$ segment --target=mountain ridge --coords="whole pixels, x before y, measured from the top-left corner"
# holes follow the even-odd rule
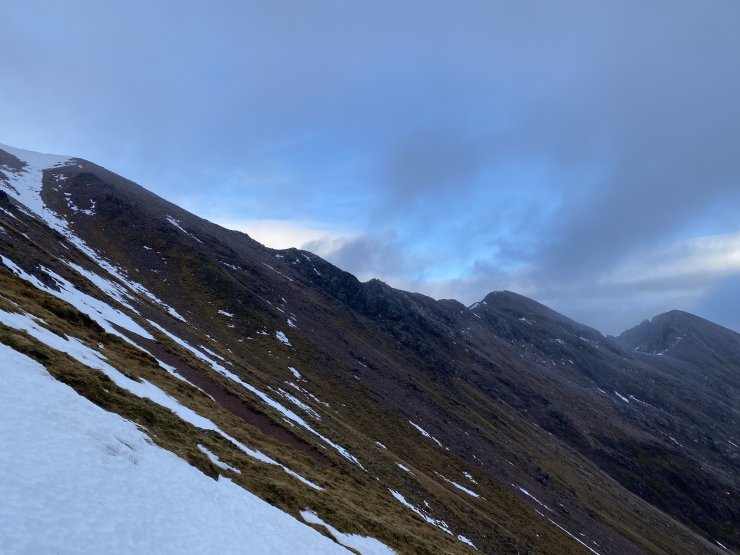
[[[13,162],[0,177],[11,207],[0,213],[3,279],[9,296],[3,310],[23,308],[63,327],[69,335],[114,341],[88,325],[82,332],[68,322],[98,315],[78,302],[78,316],[48,296],[63,280],[128,316],[118,331],[142,353],[141,374],[225,426],[314,480],[335,484],[322,497],[309,497],[297,486],[280,486],[289,496],[271,494],[282,481],[260,469],[261,479],[240,484],[297,516],[309,498],[336,527],[378,537],[400,552],[466,552],[471,542],[482,551],[572,552],[575,548],[606,553],[714,552],[713,541],[737,547],[738,510],[723,492],[737,490],[738,454],[732,446],[737,422],[737,373],[721,365],[737,356],[732,348],[718,360],[678,360],[639,353],[524,296],[493,292],[472,306],[397,290],[375,279],[364,283],[308,251],[270,249],[239,232],[226,230],[181,209],[128,180],[79,158],[68,165],[41,170],[40,196],[55,228],[22,211],[12,189],[24,171]],[[464,471],[476,475],[479,499],[459,489]],[[187,460],[211,475],[220,471],[194,452]],[[720,393],[695,370],[698,364],[723,384]],[[17,333],[7,326],[0,342],[20,345]],[[330,460],[326,466],[296,445],[309,446]],[[25,335],[37,351],[54,360],[55,354]],[[373,510],[357,512],[357,499],[372,500]],[[165,440],[167,449],[189,451],[174,438]],[[184,376],[214,402],[188,386],[173,384]],[[21,281],[49,287],[36,294]],[[381,516],[389,511],[400,523],[391,525]],[[107,408],[127,412],[124,404],[109,402]],[[383,491],[367,473],[388,483]],[[163,364],[151,369],[152,351]],[[236,457],[222,445],[219,457]],[[170,437],[166,428],[157,427],[159,437]],[[585,548],[575,536],[590,537]]]
[[[277,252],[294,253],[306,253],[324,265],[328,264],[362,285],[378,284],[382,287],[386,287],[410,295],[419,296],[440,303],[453,302],[468,309],[492,298],[496,295],[511,296],[522,302],[529,303],[540,311],[544,309],[556,317],[568,320],[603,335],[600,331],[580,323],[566,316],[535,300],[510,290],[490,291],[481,300],[473,302],[470,306],[465,306],[460,300],[452,298],[436,299],[422,293],[397,289],[377,278],[371,278],[364,282],[360,281],[352,274],[338,267],[314,254],[299,248],[274,249],[256,241],[248,233],[229,229],[188,212],[138,184],[128,180],[124,180],[129,184],[138,188],[147,195],[151,195],[159,200],[168,204],[176,211],[185,213],[190,217],[196,218],[202,222],[228,232],[244,235],[264,248]],[[26,149],[21,149],[0,143],[0,165],[9,165],[20,169],[18,163],[25,164],[15,154],[40,156],[53,160],[65,158],[96,168],[94,169],[119,179],[122,177],[86,159],[77,157],[45,153],[40,153]],[[674,313],[685,314],[713,324],[729,331],[737,332],[687,311],[679,309],[671,309],[656,315],[645,321],[650,321]],[[616,337],[621,336],[633,328],[629,328]],[[15,164],[8,159],[7,155],[15,159]]]

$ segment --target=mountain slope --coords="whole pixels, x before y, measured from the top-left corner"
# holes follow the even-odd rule
[[[467,552],[474,547],[483,552],[709,553],[739,546],[737,492],[739,418],[736,389],[719,396],[710,391],[714,378],[736,384],[737,368],[715,364],[705,386],[677,379],[677,370],[696,369],[698,361],[644,355],[525,298],[508,292],[493,293],[472,307],[400,291],[375,280],[364,283],[307,251],[268,249],[241,233],[226,230],[186,212],[129,181],[84,160],[49,157],[0,146],[0,228],[1,342],[39,361],[53,375],[96,404],[142,426],[152,440],[210,476],[227,475],[238,485],[298,518],[307,509],[343,532],[377,539],[400,553]],[[32,327],[20,314],[32,315],[39,326],[85,345],[70,360],[69,346]],[[740,361],[740,349],[730,344],[720,360]],[[216,465],[199,445],[239,472]],[[715,329],[695,349],[712,348]]]

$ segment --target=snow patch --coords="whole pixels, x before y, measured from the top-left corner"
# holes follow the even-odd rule
[[[167,214],[166,218],[168,222],[180,231],[186,235],[193,239],[199,243],[204,243],[200,239],[193,234],[189,232],[182,227],[180,222],[171,216]]]
[[[428,523],[442,530],[449,535],[454,535],[444,521],[435,519],[428,515],[418,508],[406,500],[402,494],[393,490],[389,490],[393,497],[406,507],[415,513]]]
[[[480,495],[454,481],[450,480],[439,473],[435,472],[436,475],[441,478],[446,482],[458,489],[473,497],[478,498],[480,497]]]
[[[308,414],[313,418],[317,420],[321,420],[321,416],[312,408],[281,388],[277,388],[277,393],[282,397]]]
[[[532,499],[538,504],[550,512],[554,512],[553,510],[543,503],[533,495],[525,489],[520,486],[514,486],[517,487],[524,494]]]
[[[292,476],[315,489],[323,489],[258,451],[252,450],[220,429],[216,424],[187,407],[153,384],[145,380],[136,381],[129,378],[107,363],[106,356],[88,347],[76,338],[63,338],[40,326],[39,321],[27,314],[10,313],[0,310],[0,321],[10,327],[23,330],[38,340],[52,348],[65,353],[84,365],[101,371],[117,385],[138,397],[145,398],[170,410],[183,420],[198,428],[215,431],[230,441],[249,456],[266,463],[276,465]]]
[[[281,331],[276,331],[275,334],[276,338],[284,344],[290,347],[292,347],[292,346],[289,340],[285,334]]]
[[[596,555],[600,555],[600,554],[583,541],[570,532],[550,518],[545,515],[536,509],[534,510],[541,516],[545,518],[558,528]]]
[[[478,551],[477,547],[475,546],[471,540],[466,537],[462,535],[457,535],[457,539],[462,542],[468,545],[477,551]]]
[[[202,445],[198,444],[197,448],[207,456],[211,463],[220,468],[224,470],[229,470],[239,474],[241,474],[240,470],[222,462],[215,454]]]
[[[409,420],[409,423],[420,432],[423,436],[428,438],[435,442],[438,446],[442,448],[444,447],[439,440],[438,440],[428,432],[425,430],[420,426]]]
[[[621,394],[615,390],[614,392],[617,397],[623,401],[627,403],[630,403],[629,399]]]
[[[11,170],[4,166],[5,172],[9,179],[9,184],[0,183],[14,199],[21,203],[32,212],[31,216],[39,218],[51,228],[61,234],[80,251],[104,270],[134,291],[163,306],[174,317],[185,321],[175,310],[168,306],[147,290],[143,286],[124,277],[121,270],[100,257],[96,252],[70,230],[67,221],[49,209],[42,200],[41,193],[43,186],[43,174],[45,170],[71,165],[74,161],[68,157],[40,154],[0,145],[2,149],[12,154],[28,165],[19,171]]]
[[[104,302],[80,291],[70,282],[48,269],[41,267],[42,271],[54,280],[59,291],[47,286],[32,274],[28,274],[6,257],[0,255],[0,260],[19,277],[29,282],[37,288],[50,294],[70,304],[87,315],[102,327],[106,332],[120,337],[128,341],[126,337],[115,329],[111,324],[115,324],[137,334],[149,339],[153,339],[150,333],[127,315]]]
[[[446,522],[442,520],[435,519],[424,512],[406,500],[402,494],[393,490],[389,490],[393,497],[406,507],[415,513],[428,523],[440,529],[446,533],[456,538],[460,541],[469,545],[477,550],[471,541],[467,538],[465,536],[453,534]],[[425,504],[428,508],[428,504],[425,500]]]
[[[3,523],[2,548],[7,553],[52,553],[64,546],[64,552],[120,554],[135,553],[179,554],[184,553],[240,553],[247,545],[251,554],[297,553],[346,554],[346,550],[299,521],[224,478],[214,480],[170,452],[155,445],[136,425],[91,403],[68,386],[53,379],[41,365],[6,346],[0,344],[0,361],[5,387],[0,388],[0,468],[0,489],[3,493],[0,518]]]
[[[149,320],[150,325],[151,324],[182,346],[203,360],[210,364],[213,369],[217,372],[237,383],[261,399],[264,403],[273,408],[285,417],[286,420],[298,425],[315,435],[338,452],[342,456],[354,464],[365,470],[359,460],[341,446],[333,442],[313,429],[306,421],[295,413],[276,401],[260,390],[248,383],[244,381],[238,376],[214,361],[173,334],[169,332],[154,322]]]
[[[306,510],[301,510],[300,514],[304,521],[308,523],[323,526],[335,539],[340,544],[356,551],[361,555],[396,555],[396,552],[389,548],[381,542],[373,538],[356,534],[351,534],[339,532],[336,528],[326,523],[313,512]]]
[[[277,274],[291,282],[295,281],[281,272],[277,270],[272,266],[263,262],[262,263],[262,264],[270,269]]]

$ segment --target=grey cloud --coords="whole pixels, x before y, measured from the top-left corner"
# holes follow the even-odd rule
[[[275,218],[293,213],[309,221],[341,217],[366,235],[341,247],[334,260],[352,271],[407,279],[423,288],[441,260],[467,274],[447,281],[448,291],[479,298],[501,284],[517,285],[561,307],[578,300],[569,289],[575,282],[596,304],[618,295],[595,287],[603,273],[627,259],[639,259],[641,250],[693,234],[738,230],[740,151],[740,4],[733,0],[593,3],[589,1],[466,2],[462,3],[300,1],[183,3],[131,1],[124,5],[73,0],[52,3],[29,0],[3,4],[4,32],[0,37],[3,59],[0,141],[20,146],[85,156],[169,197],[206,199],[210,215],[219,210],[218,201],[251,211],[228,216]],[[284,181],[248,177],[275,174],[290,176]]]
[[[349,270],[362,280],[366,280],[373,277],[381,277],[388,279],[397,276],[415,275],[426,264],[419,257],[409,254],[404,246],[395,237],[389,236],[378,237],[369,235],[363,235],[358,237],[342,240],[332,239],[309,241],[301,247],[312,252],[322,253],[330,261],[338,267]]]
[[[466,129],[441,129],[437,130],[423,130],[416,135],[405,140],[396,148],[392,150],[381,178],[389,187],[389,202],[406,208],[417,203],[420,197],[434,202],[439,200],[439,195],[445,191],[474,185],[479,173],[484,166],[486,154],[480,143],[471,138],[465,137]]]
[[[717,284],[704,296],[689,308],[690,311],[694,312],[698,315],[736,331],[740,332],[740,274],[734,274],[721,281]]]

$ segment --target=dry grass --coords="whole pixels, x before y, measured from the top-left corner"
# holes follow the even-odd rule
[[[391,497],[388,488],[400,491],[418,507],[430,504],[428,512],[488,550],[506,552],[587,553],[507,488],[476,473],[478,484],[472,488],[483,497],[476,500],[442,482],[434,472],[448,476],[451,468],[460,473],[468,467],[462,459],[431,446],[410,427],[396,424],[406,419],[377,403],[352,377],[352,368],[330,357],[303,335],[295,334],[294,349],[283,348],[272,339],[253,333],[254,341],[232,344],[233,352],[210,342],[207,346],[236,365],[245,380],[264,390],[290,378],[287,365],[297,365],[310,380],[311,392],[330,404],[330,410],[306,400],[324,415],[321,423],[312,423],[318,431],[339,443],[360,459],[368,472],[358,469],[329,448],[323,452],[335,462],[330,468],[260,432],[196,389],[169,375],[150,355],[120,339],[107,334],[94,322],[66,303],[40,291],[0,268],[0,308],[14,312],[20,307],[42,320],[55,333],[73,336],[105,355],[109,363],[129,377],[151,382],[240,441],[260,451],[325,488],[318,493],[274,466],[258,463],[216,433],[198,429],[157,404],[124,391],[103,375],[44,345],[24,333],[0,325],[0,341],[42,363],[52,375],[98,405],[141,426],[156,444],[173,452],[214,479],[221,473],[266,501],[298,517],[298,510],[310,508],[341,531],[373,536],[401,553],[467,553],[473,551],[449,535],[427,524]],[[590,510],[589,517],[612,527],[638,545],[654,553],[671,553],[677,529],[588,463],[550,439],[541,431],[513,420],[507,408],[493,403],[475,389],[469,391],[470,404],[454,404],[437,395],[447,413],[477,424],[482,436],[514,461],[525,452],[529,460],[520,462],[548,473],[552,486]],[[258,402],[236,384],[212,371],[199,359],[163,335],[153,331],[162,344],[185,363],[205,373],[278,423],[284,423],[280,414]],[[202,443],[226,463],[241,470],[241,475],[216,468],[196,446]],[[246,315],[255,331],[267,325],[257,310]],[[322,446],[311,433],[297,427],[292,431],[306,441]],[[402,472],[396,465],[397,460],[413,468],[414,475]],[[687,553],[695,546],[692,535],[686,532]],[[378,438],[390,448],[388,452],[373,444]]]

